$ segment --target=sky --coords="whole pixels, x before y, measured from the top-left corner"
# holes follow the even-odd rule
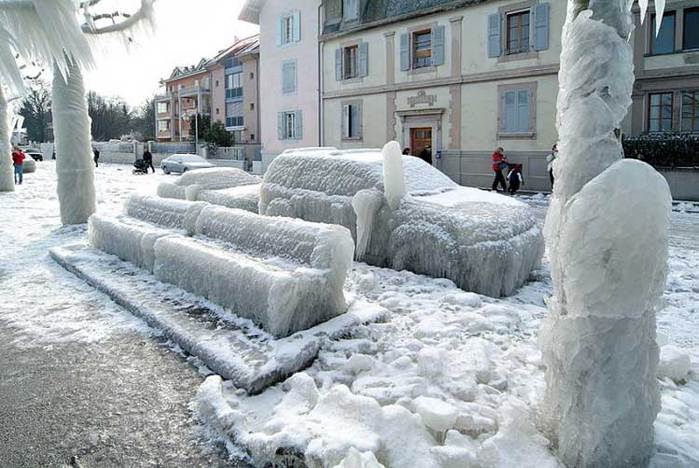
[[[144,39],[128,51],[118,47],[114,47],[98,56],[95,70],[87,72],[85,78],[86,88],[107,96],[118,96],[124,99],[132,106],[138,106],[159,90],[159,79],[168,77],[175,66],[193,65],[203,57],[211,58],[220,50],[232,44],[236,37],[241,38],[257,33],[258,26],[236,20],[244,0],[156,0],[155,5],[156,30],[153,36]]]

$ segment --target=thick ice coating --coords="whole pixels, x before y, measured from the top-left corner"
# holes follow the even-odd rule
[[[245,211],[213,206],[208,206],[200,214],[196,227],[197,239],[162,239],[156,242],[154,274],[160,279],[207,298],[234,311],[239,315],[251,319],[276,336],[285,336],[320,323],[345,312],[346,306],[342,288],[353,258],[353,244],[349,231],[339,226],[325,225],[290,219],[259,216]],[[223,241],[230,248],[208,241],[208,239]]]
[[[344,282],[352,264],[354,249],[351,234],[341,226],[307,222],[297,219],[262,216],[245,211],[197,202],[133,195],[128,200],[125,207],[127,215],[109,219],[95,214],[90,218],[88,236],[91,245],[154,273],[159,280],[171,283],[231,310],[240,316],[251,319],[272,334],[282,337],[306,329],[344,313],[347,308],[343,291]]]
[[[186,199],[192,201],[206,201],[202,199],[208,197],[216,199],[216,194],[206,195],[211,191],[215,191],[259,184],[262,180],[258,177],[236,168],[227,168],[209,168],[193,170],[184,174],[173,183],[164,182],[159,185],[157,191],[158,196],[166,198]],[[236,193],[229,193],[227,197],[223,197],[224,200],[232,199]],[[234,206],[238,209],[244,206]],[[251,192],[242,192],[247,195]]]
[[[325,151],[316,150],[307,154],[302,151],[282,154],[273,161],[265,175],[260,193],[260,213],[273,216],[297,217],[310,221],[339,224],[348,228],[357,242],[357,258],[373,265],[408,270],[432,276],[449,278],[462,288],[493,296],[509,295],[526,280],[530,271],[537,266],[543,252],[543,239],[530,210],[526,205],[507,197],[457,185],[445,175],[418,158],[398,155],[404,169],[405,191],[392,179],[400,178],[401,164],[396,164],[384,174],[384,156],[379,150]],[[393,181],[396,206],[392,208],[385,197],[386,175]]]
[[[196,221],[201,211],[208,204],[201,202],[189,202],[138,194],[133,194],[127,200],[125,204],[125,213],[129,216],[136,219],[164,227],[183,230],[190,235],[194,233]]]
[[[543,422],[550,438],[556,443],[560,460],[567,466],[646,466],[655,451],[653,424],[660,407],[656,370],[658,363],[655,312],[666,281],[671,196],[666,180],[651,167],[639,161],[622,160],[622,147],[615,133],[629,108],[634,81],[632,51],[627,39],[630,30],[632,2],[622,0],[611,2],[569,2],[568,16],[563,36],[557,122],[559,130],[561,155],[555,167],[556,185],[546,224],[554,294],[540,334],[547,387],[542,403]]]

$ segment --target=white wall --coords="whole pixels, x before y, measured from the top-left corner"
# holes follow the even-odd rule
[[[319,146],[318,91],[318,6],[320,2],[316,0],[270,0],[265,3],[260,16],[260,97],[261,137],[263,161],[267,163],[286,148]],[[301,110],[303,115],[303,137],[298,140],[278,140],[277,112]],[[293,10],[301,11],[301,41],[282,46],[277,46],[277,35],[278,25],[281,16]],[[285,96],[282,92],[282,63],[288,60],[296,60],[298,73],[296,92]]]

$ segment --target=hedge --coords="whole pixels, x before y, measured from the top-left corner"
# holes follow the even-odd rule
[[[624,137],[623,142],[625,157],[642,160],[656,167],[669,168],[690,167],[699,168],[699,134],[677,133],[650,133],[635,137]]]

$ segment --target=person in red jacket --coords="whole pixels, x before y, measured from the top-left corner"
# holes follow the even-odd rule
[[[15,184],[21,185],[23,181],[23,166],[25,158],[25,155],[22,150],[15,146],[13,150],[12,155],[14,170],[14,176]]]
[[[504,154],[504,150],[502,147],[498,147],[495,151],[492,156],[492,168],[495,173],[495,178],[492,187],[492,191],[497,191],[498,185],[501,185],[503,189],[503,192],[507,192],[507,186],[505,177],[503,173],[503,170],[508,167],[508,162],[506,157]]]

